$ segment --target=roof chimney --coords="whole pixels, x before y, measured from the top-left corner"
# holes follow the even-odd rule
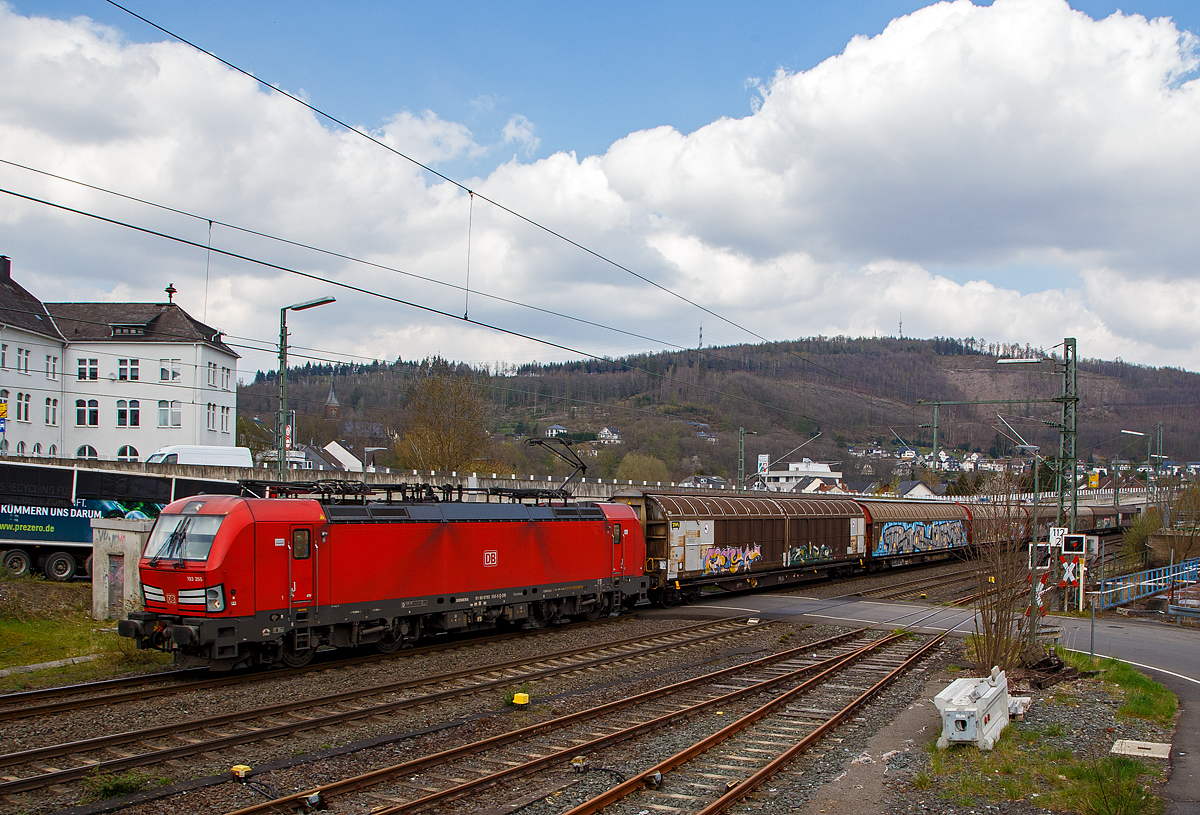
[[[7,256],[0,256],[0,280],[6,280],[11,279],[11,259]]]

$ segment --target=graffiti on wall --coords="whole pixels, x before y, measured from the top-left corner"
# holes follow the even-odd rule
[[[963,520],[947,520],[930,522],[889,522],[884,524],[879,541],[873,554],[877,556],[902,554],[963,547],[967,544]]]
[[[783,558],[783,566],[799,566],[811,563],[830,560],[832,556],[831,547],[827,544],[818,545],[810,542],[810,543],[792,547],[785,551]]]
[[[749,571],[754,563],[761,559],[761,548],[759,544],[753,544],[740,547],[710,547],[705,550],[703,570],[704,575],[735,573],[741,571]]]

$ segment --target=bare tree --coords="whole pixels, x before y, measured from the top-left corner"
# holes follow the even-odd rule
[[[1023,542],[1034,538],[1037,526],[1032,507],[1026,511],[1019,502],[1017,481],[1010,473],[1001,473],[987,480],[980,491],[981,503],[971,505],[973,538],[977,551],[976,574],[978,586],[975,649],[977,668],[986,674],[994,665],[1006,670],[1018,664],[1028,636],[1030,620],[1027,614],[1031,594]]]
[[[407,408],[408,426],[397,446],[397,457],[402,466],[432,470],[462,470],[488,449],[487,423],[488,415],[482,384],[476,376],[457,374],[435,365],[409,387]]]

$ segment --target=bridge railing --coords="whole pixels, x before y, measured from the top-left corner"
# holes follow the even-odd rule
[[[1110,609],[1140,599],[1165,592],[1173,588],[1195,583],[1200,577],[1200,558],[1193,558],[1168,567],[1161,567],[1111,578],[1101,581],[1097,591],[1089,593],[1097,609]]]

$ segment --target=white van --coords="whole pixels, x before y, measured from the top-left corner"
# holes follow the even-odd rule
[[[200,445],[172,445],[161,448],[146,459],[147,463],[156,463],[205,466],[253,467],[253,459],[250,449],[246,447],[212,446]]]

